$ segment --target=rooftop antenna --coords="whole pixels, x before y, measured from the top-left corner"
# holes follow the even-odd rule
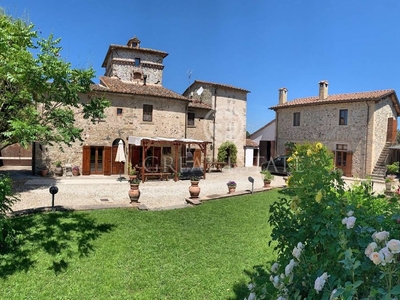
[[[189,84],[190,85],[191,78],[192,72],[192,71],[190,68],[187,72]]]

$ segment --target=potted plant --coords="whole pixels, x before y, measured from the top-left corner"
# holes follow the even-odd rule
[[[200,180],[199,177],[195,176],[193,176],[189,179],[191,180],[191,186],[189,188],[190,198],[198,198],[200,193],[199,181]]]
[[[80,171],[79,166],[75,166],[72,168],[72,172],[73,176],[78,176],[80,175]]]
[[[61,161],[56,161],[55,164],[56,168],[55,166],[54,174],[57,176],[62,176],[63,174],[63,170]]]
[[[139,188],[140,180],[137,178],[129,180],[130,185],[130,189],[128,192],[129,197],[131,201],[131,205],[132,204],[140,202],[138,201],[141,193],[140,192]]]
[[[135,179],[137,179],[137,171],[135,167],[134,166],[133,168],[131,163],[128,163],[129,180],[131,181]]]
[[[264,187],[269,188],[270,186],[270,184],[274,177],[269,170],[265,169],[266,170],[262,170],[261,173],[263,175]]]
[[[397,176],[390,174],[392,175],[388,175],[385,179],[385,187],[387,192],[391,192],[393,188],[396,177]]]
[[[235,181],[228,181],[227,185],[228,187],[229,194],[231,194],[235,192],[236,188],[237,185]]]
[[[40,170],[40,174],[42,177],[46,177],[48,173],[48,169],[49,170],[47,166],[41,166],[43,167],[39,168]]]

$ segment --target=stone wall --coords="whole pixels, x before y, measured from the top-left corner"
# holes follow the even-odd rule
[[[105,75],[110,77],[114,76],[125,81],[134,81],[132,73],[137,72],[143,75],[147,75],[147,84],[157,84],[162,85],[163,70],[164,68],[163,63],[163,58],[161,54],[146,52],[133,49],[113,49],[106,64],[106,70]],[[140,66],[135,66],[135,58],[140,58]]]
[[[280,109],[277,110],[277,155],[285,154],[285,142],[292,142],[298,143],[306,141],[314,142],[318,141],[324,143],[330,150],[335,150],[337,144],[347,144],[349,151],[353,152],[352,169],[353,176],[365,176],[365,174],[370,174],[381,152],[386,141],[387,118],[393,115],[394,112],[390,100],[386,99],[381,101],[375,105],[374,101],[333,104],[327,104]],[[339,109],[348,109],[348,125],[339,125]],[[300,126],[293,126],[293,114],[300,111]],[[373,140],[369,139],[373,132]],[[369,152],[366,151],[369,144]]]
[[[388,121],[389,118],[396,118],[397,120],[397,115],[390,98],[387,98],[375,104],[374,114],[375,118],[374,119],[373,142],[372,144],[373,148],[373,158],[372,156],[373,165],[375,165],[379,158],[381,152],[385,145],[386,141]]]
[[[208,157],[212,160],[217,160],[218,149],[221,144],[226,141],[232,141],[236,146],[238,151],[237,158],[237,166],[244,166],[244,149],[246,137],[246,116],[247,92],[239,89],[229,88],[218,85],[208,84],[200,82],[194,84],[185,92],[185,96],[198,100],[202,103],[210,106],[216,110],[215,117],[215,128],[214,130],[213,110],[204,109],[205,116],[203,120],[198,121],[198,127],[188,129],[188,137],[191,138],[203,137],[204,140],[214,142],[212,149],[210,144]],[[201,87],[203,90],[201,94],[197,93]],[[214,138],[214,131],[215,133],[215,141]]]
[[[174,138],[184,138],[185,134],[186,102],[173,99],[164,99],[156,97],[151,97],[120,95],[113,94],[105,97],[111,102],[111,106],[105,111],[107,117],[93,124],[88,120],[83,119],[78,113],[76,119],[76,126],[83,129],[82,136],[83,142],[77,141],[70,147],[64,147],[64,152],[59,151],[58,146],[42,145],[37,154],[41,160],[47,160],[46,164],[52,164],[52,162],[59,160],[64,163],[70,163],[73,165],[82,165],[82,146],[86,145],[107,146],[111,146],[116,139],[121,138],[127,143],[128,136],[145,136],[152,137],[156,136]],[[143,121],[143,104],[153,105],[153,115],[152,122]],[[117,108],[121,108],[123,113],[119,116],[117,115]],[[82,100],[88,96],[82,96]]]

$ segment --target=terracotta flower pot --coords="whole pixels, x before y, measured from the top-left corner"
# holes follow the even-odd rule
[[[59,166],[57,167],[55,167],[54,174],[57,176],[63,176],[63,168]]]
[[[201,190],[199,186],[197,185],[199,185],[199,181],[191,181],[191,186],[189,188],[190,198],[198,198],[200,193],[200,189]]]
[[[139,202],[140,194],[141,194],[139,188],[139,184],[131,184],[130,186],[130,190],[128,192],[129,197],[131,201],[130,203],[137,203]]]
[[[42,169],[40,170],[40,174],[42,177],[46,177],[48,173],[48,169]]]
[[[235,193],[236,189],[236,187],[232,186],[228,186],[228,193],[231,194]]]

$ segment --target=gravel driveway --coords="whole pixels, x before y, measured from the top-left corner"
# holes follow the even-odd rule
[[[89,209],[119,207],[132,208],[128,195],[129,185],[127,181],[118,181],[119,175],[108,176],[96,175],[72,177],[50,177],[46,178],[31,175],[29,170],[23,169],[0,167],[0,173],[8,172],[14,180],[16,192],[21,200],[13,205],[13,211],[46,207],[50,207],[52,203],[52,197],[48,190],[51,185],[56,185],[59,190],[55,197],[55,205],[70,209]],[[237,167],[235,168],[224,168],[222,172],[211,172],[206,174],[206,179],[200,181],[199,187],[201,187],[200,198],[219,198],[227,195],[228,190],[226,183],[231,180],[236,181],[237,185],[236,194],[249,193],[253,186],[249,181],[249,175],[254,179],[254,190],[263,190],[263,182],[259,167]],[[179,208],[189,206],[185,201],[189,196],[190,180],[181,180],[176,182],[172,180],[166,181],[150,180],[140,184],[141,195],[139,200],[142,207],[150,210]],[[272,187],[284,187],[284,177],[276,175],[271,184]],[[383,193],[384,183],[374,182],[374,191]],[[355,179],[346,178],[346,183],[350,185]]]

